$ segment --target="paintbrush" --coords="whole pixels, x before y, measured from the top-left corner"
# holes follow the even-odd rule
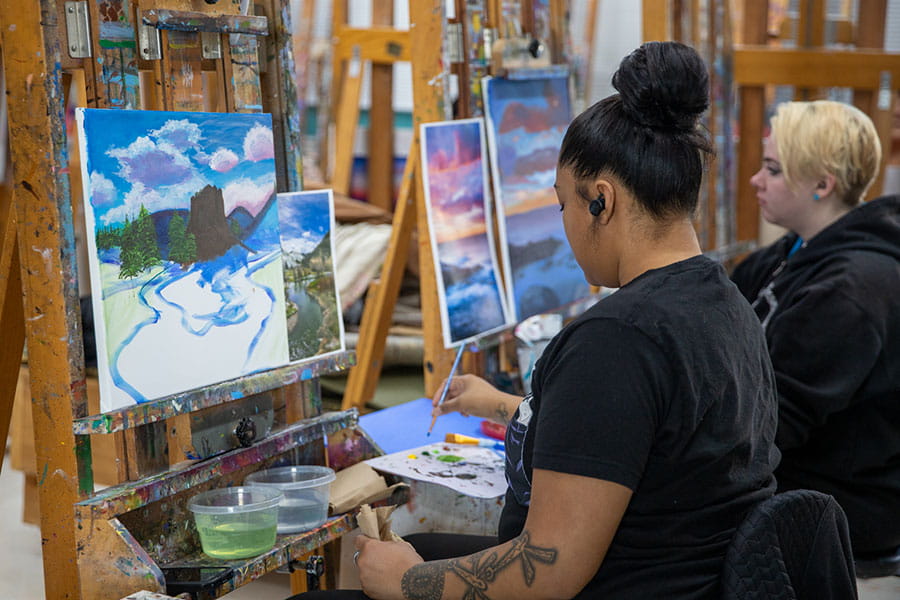
[[[453,433],[447,433],[445,436],[445,442],[468,445],[475,445],[482,447],[505,450],[505,443],[498,440],[473,437],[461,434]]]
[[[444,402],[453,378],[458,366],[462,355],[465,349],[465,344],[461,344],[455,358],[439,399],[438,406],[441,406]],[[427,436],[430,436],[438,415],[434,415],[428,430]]]

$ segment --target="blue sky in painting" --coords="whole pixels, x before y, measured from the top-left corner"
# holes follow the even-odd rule
[[[484,168],[482,156],[482,128],[480,120],[457,121],[426,124],[423,129],[427,176],[432,226],[439,242],[484,232],[485,225],[485,189]]]
[[[331,227],[331,214],[329,198],[329,191],[318,191],[287,193],[278,195],[278,209],[282,246],[288,251],[307,253],[315,247],[329,231]]]
[[[491,120],[489,125],[493,135],[495,158],[500,171],[500,181],[504,192],[502,200],[508,206],[524,200],[516,194],[516,190],[532,191],[536,188],[551,188],[555,177],[555,169],[562,138],[571,118],[568,96],[568,80],[565,76],[529,80],[509,80],[501,78],[492,78],[487,83],[487,110]]]
[[[90,199],[98,225],[112,225],[136,216],[142,204],[151,212],[175,208],[188,209],[192,195],[208,184],[223,189],[226,215],[239,205],[255,216],[275,190],[274,152],[271,117],[266,114],[171,112],[91,109],[78,109],[83,116],[82,144],[86,149],[87,170],[90,175]]]

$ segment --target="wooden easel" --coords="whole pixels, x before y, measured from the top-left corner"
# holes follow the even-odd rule
[[[451,113],[439,84],[445,77],[440,46],[434,42],[445,35],[445,20],[440,2],[433,0],[429,2],[410,2],[410,41],[412,61],[414,110],[413,115],[414,139],[408,155],[398,201],[394,211],[393,228],[380,280],[370,286],[360,327],[356,366],[351,369],[344,395],[343,408],[362,408],[372,397],[381,371],[385,344],[393,310],[397,297],[414,228],[418,233],[419,272],[424,348],[425,393],[430,396],[450,371],[453,361],[453,352],[444,348],[441,327],[436,281],[419,159],[419,124],[447,119]],[[550,4],[550,23],[555,34],[562,36],[565,13],[565,1],[552,0]],[[465,93],[469,75],[468,60],[460,51],[461,64],[453,65],[454,71],[460,78],[461,93]],[[501,23],[502,16],[499,2],[485,1],[485,9],[489,24]],[[479,372],[479,365],[469,354],[466,361],[466,372]],[[533,15],[533,2],[522,0],[523,15]],[[456,2],[457,17],[464,14],[466,2]],[[463,35],[458,45],[466,47],[466,39]],[[493,28],[491,37],[496,40],[497,30]],[[469,115],[457,113],[458,118]]]
[[[797,23],[798,38],[795,49],[778,48],[770,43],[780,32],[768,32],[768,4],[764,2],[743,1],[743,44],[734,50],[734,79],[739,91],[741,110],[737,192],[739,200],[737,216],[738,237],[742,240],[756,240],[759,235],[759,207],[753,200],[755,193],[748,180],[761,164],[762,150],[761,140],[765,129],[766,85],[796,85],[799,99],[810,96],[819,88],[840,87],[853,89],[853,103],[873,119],[882,141],[883,155],[882,167],[886,164],[890,146],[891,112],[893,99],[900,88],[900,55],[883,52],[887,4],[886,0],[860,0],[855,29],[843,18],[835,29],[839,42],[855,44],[855,49],[832,49],[825,46],[826,17],[825,2],[818,0],[801,2]],[[881,192],[882,178],[881,174],[869,193],[869,198],[875,197]],[[886,105],[880,101],[880,96],[889,100]]]
[[[334,192],[349,194],[354,145],[359,117],[359,106],[364,64],[371,64],[371,100],[369,114],[368,145],[368,202],[389,212],[393,211],[394,112],[392,105],[393,64],[410,60],[409,32],[392,28],[393,0],[373,1],[373,26],[369,28],[348,27],[346,1],[334,2],[332,18],[333,60],[332,98],[335,129],[334,165],[331,181]],[[327,141],[327,133],[322,140]]]
[[[417,233],[424,345],[425,394],[430,396],[450,371],[454,354],[443,347],[436,282],[419,160],[419,124],[447,119],[449,112],[437,82],[445,75],[440,49],[433,41],[446,33],[440,2],[410,2],[410,35],[413,75],[414,112],[413,116],[414,138],[408,157],[393,221],[393,229],[380,278],[370,286],[360,327],[357,363],[350,371],[342,407],[362,409],[373,396],[381,372],[385,344],[393,310],[399,291],[414,228]],[[644,36],[648,39],[659,39],[667,31],[670,15],[666,0],[644,0],[644,10],[662,17],[645,23]],[[551,0],[549,7],[551,46],[561,51],[565,34],[566,1]],[[503,20],[500,1],[489,0],[484,3],[492,39],[497,39]],[[532,33],[534,2],[523,0],[521,4],[521,27],[524,34]],[[449,65],[459,77],[461,94],[465,88],[470,74],[468,58],[463,56],[459,64]],[[466,372],[479,372],[481,365],[467,353]],[[456,2],[458,21],[465,11],[466,2]],[[471,112],[470,103],[461,101],[461,106]],[[463,35],[461,45],[466,48],[468,41]],[[471,113],[457,113],[459,118]],[[496,345],[497,339],[487,343]]]
[[[273,112],[279,189],[300,189],[299,132],[291,130],[295,93],[291,62],[291,24],[281,19],[290,13],[287,0],[268,0],[261,15],[239,15],[240,0],[223,1],[214,6],[197,0],[74,2],[0,0],[12,143],[13,183],[11,194],[0,194],[0,326],[4,339],[0,356],[0,430],[8,426],[7,390],[13,390],[24,338],[27,333],[38,474],[45,584],[46,598],[119,598],[139,590],[164,591],[161,567],[168,564],[206,565],[187,522],[186,499],[203,489],[239,484],[248,473],[288,457],[310,463],[328,463],[337,469],[376,453],[366,435],[356,430],[356,411],[322,414],[318,376],[347,369],[354,357],[341,353],[101,415],[88,415],[86,399],[67,149],[64,96],[70,72],[83,73],[88,106],[102,107]],[[266,438],[199,462],[188,459],[192,429],[210,415],[231,410],[237,403],[263,401],[271,401],[280,426]],[[340,537],[355,526],[354,514],[337,516],[312,533],[281,537],[271,552],[240,563],[213,595],[219,596]],[[131,481],[95,493],[90,454],[92,435],[125,435]],[[101,40],[102,21],[131,27],[132,39]],[[268,37],[262,63],[255,47],[260,36]],[[325,455],[325,437],[338,436]]]

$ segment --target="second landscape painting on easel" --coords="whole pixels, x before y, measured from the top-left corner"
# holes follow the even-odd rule
[[[491,217],[488,200],[487,170],[484,154],[484,131],[481,119],[464,119],[453,121],[421,124],[423,178],[426,209],[430,227],[445,347],[453,347],[504,327],[508,321],[494,248]]]
[[[554,310],[590,295],[590,288],[575,260],[565,235],[553,186],[555,178],[557,158],[563,137],[571,118],[567,76],[552,76],[530,79],[487,78],[483,80],[485,112],[487,120],[493,179],[506,281],[507,301],[516,320],[520,321],[532,315]]]
[[[275,181],[275,167],[271,117],[263,114],[212,113],[77,109],[85,203],[85,209],[102,413],[281,366],[323,352],[343,349],[343,332],[338,326],[337,341],[291,353],[288,332],[291,314],[286,285]],[[321,237],[326,227],[330,233],[331,205],[327,200],[319,205],[312,226]],[[341,318],[333,291],[311,301],[323,300],[323,322]],[[333,269],[329,256],[317,258],[316,267]],[[299,225],[284,229],[296,238]]]

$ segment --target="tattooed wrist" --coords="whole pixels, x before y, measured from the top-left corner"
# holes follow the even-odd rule
[[[404,597],[408,600],[440,600],[443,594],[445,576],[449,566],[453,561],[437,561],[418,564],[408,569],[404,574],[401,581],[401,589]]]
[[[495,412],[495,416],[499,419],[504,423],[508,423],[510,419],[508,408],[505,401],[501,401],[497,406]]]

